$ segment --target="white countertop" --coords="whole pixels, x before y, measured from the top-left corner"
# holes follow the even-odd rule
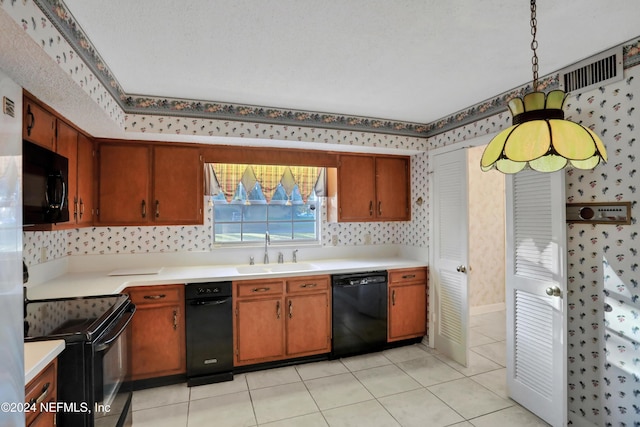
[[[46,340],[48,341],[30,342],[24,344],[24,358],[25,380],[25,386],[33,379],[53,360],[65,349],[65,340]]]
[[[254,266],[243,264],[237,267],[259,270],[266,268],[273,268],[274,272],[256,271],[246,274],[240,274],[235,265],[221,265],[173,267],[157,266],[152,274],[109,275],[114,270],[93,272],[68,273],[40,284],[28,288],[28,296],[30,300],[38,299],[100,295],[119,293],[129,286],[172,284],[214,281],[259,279],[264,278],[332,274],[421,267],[427,266],[426,262],[403,258],[352,258],[350,259],[328,259],[300,262],[299,267],[294,263],[262,265],[258,263]],[[275,271],[280,268],[290,269],[290,271],[280,272]]]

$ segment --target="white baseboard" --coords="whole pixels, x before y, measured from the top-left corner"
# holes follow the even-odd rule
[[[502,303],[489,304],[480,306],[470,307],[469,312],[471,316],[476,315],[499,311],[502,311],[506,309],[506,305],[503,301]]]

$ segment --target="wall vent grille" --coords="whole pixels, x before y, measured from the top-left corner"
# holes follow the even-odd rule
[[[565,92],[571,92],[575,94],[584,92],[594,88],[615,82],[623,79],[623,74],[622,47],[608,50],[597,55],[575,64],[560,71],[561,81],[563,84]]]

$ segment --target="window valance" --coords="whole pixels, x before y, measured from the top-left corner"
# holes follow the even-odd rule
[[[300,194],[305,202],[314,189],[319,196],[324,194],[324,168],[319,167],[236,164],[206,163],[205,168],[205,194],[214,196],[223,193],[227,202],[231,202],[240,182],[248,194],[258,182],[268,204],[280,184],[287,194],[290,197],[296,185]]]

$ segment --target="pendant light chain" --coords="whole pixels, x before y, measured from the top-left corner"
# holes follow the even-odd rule
[[[532,62],[533,80],[533,91],[537,93],[538,87],[538,57],[536,52],[538,45],[536,38],[537,29],[536,8],[536,0],[531,0],[530,6],[531,14],[531,19],[530,23],[531,27],[531,34],[533,38],[531,44],[531,48],[533,52]]]

